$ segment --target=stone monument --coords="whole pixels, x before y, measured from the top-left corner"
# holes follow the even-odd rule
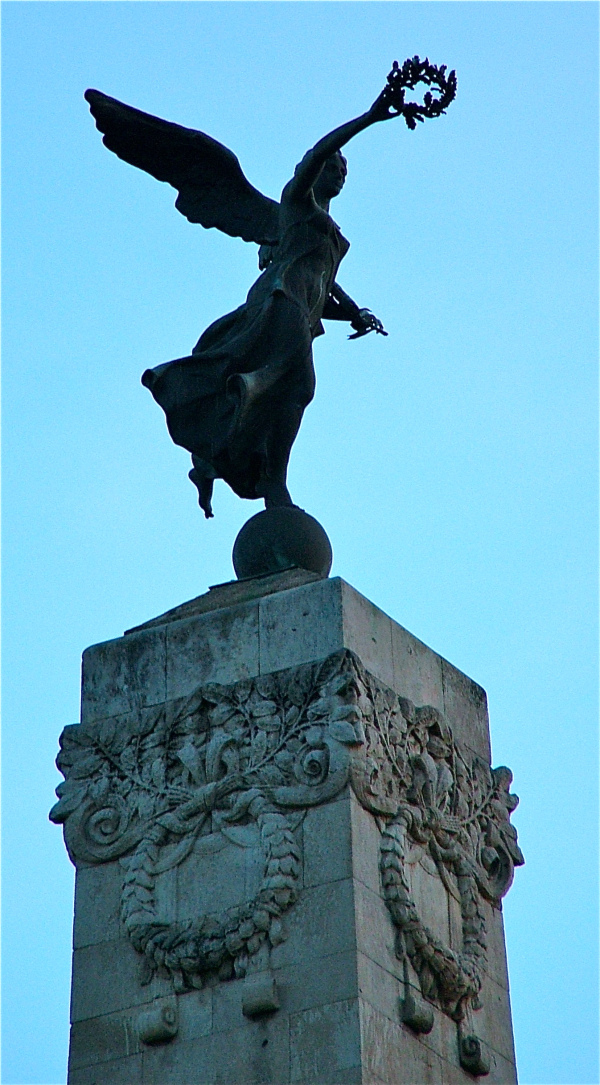
[[[66,845],[77,868],[69,1085],[140,1083],[203,1085],[367,1083],[371,1085],[465,1085],[480,1076],[500,1085],[516,1082],[501,905],[521,856],[509,818],[516,804],[508,768],[491,768],[485,692],[340,579],[292,570],[225,585],[84,654],[81,724],[64,729],[58,764],[65,777],[51,818],[64,824]]]
[[[65,778],[50,817],[62,825],[76,876],[69,1085],[463,1085],[483,1077],[495,1085],[516,1083],[501,904],[522,856],[509,818],[517,803],[508,768],[491,768],[485,692],[330,571],[332,551],[323,527],[292,503],[286,484],[288,456],[313,387],[311,344],[325,317],[350,320],[356,336],[385,329],[368,310],[360,310],[334,282],[347,245],[327,209],[346,178],[341,146],[374,121],[403,116],[411,129],[424,117],[438,116],[455,96],[456,76],[416,58],[392,69],[385,89],[368,112],[329,134],[304,157],[277,205],[250,187],[233,155],[209,137],[151,117],[92,90],[86,95],[110,150],[179,189],[177,206],[190,219],[260,243],[263,273],[242,307],[209,327],[190,356],[146,371],[143,380],[164,409],[172,438],[193,453],[191,477],[208,518],[215,478],[223,478],[242,498],[264,497],[266,509],[246,523],[235,542],[234,580],[83,653],[81,723],[64,729],[57,763]],[[420,104],[405,101],[405,91],[420,81],[438,89]]]

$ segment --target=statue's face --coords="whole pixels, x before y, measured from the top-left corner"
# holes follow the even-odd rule
[[[323,196],[329,199],[333,198],[341,192],[345,182],[347,171],[346,159],[338,152],[328,159],[323,167],[316,186],[315,187],[318,195]]]

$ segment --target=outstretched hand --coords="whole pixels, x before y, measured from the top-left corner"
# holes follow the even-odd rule
[[[363,336],[373,331],[384,336],[388,335],[383,326],[382,322],[368,309],[360,309],[358,314],[351,322],[351,326],[355,329],[355,333],[347,337],[350,339],[355,339]]]
[[[369,116],[376,122],[385,120],[402,115],[403,111],[403,104],[398,100],[398,96],[393,87],[388,82],[368,111]]]

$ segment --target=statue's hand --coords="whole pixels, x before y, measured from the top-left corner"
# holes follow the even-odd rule
[[[374,123],[402,115],[402,109],[398,107],[397,95],[391,86],[387,84],[370,108],[368,114]]]
[[[360,309],[356,317],[351,321],[351,325],[355,330],[355,334],[349,336],[348,339],[355,339],[363,336],[372,331],[387,336],[388,334],[385,330],[381,321],[368,309]]]

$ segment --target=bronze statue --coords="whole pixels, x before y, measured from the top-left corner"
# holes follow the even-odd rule
[[[286,483],[289,454],[315,386],[311,341],[323,333],[322,319],[344,320],[354,329],[351,340],[373,331],[386,336],[382,323],[367,309],[359,307],[336,282],[338,267],[350,245],[329,213],[330,200],[341,192],[348,168],[341,150],[357,133],[380,121],[403,115],[410,129],[422,118],[439,116],[455,96],[456,76],[415,57],[390,71],[385,88],[367,112],[333,130],[307,152],[283,190],[279,204],[260,193],[247,180],[235,155],[211,137],[144,113],[92,89],[84,94],[107,147],[127,162],[174,186],[179,191],[175,206],[189,220],[259,244],[259,275],[242,306],[214,322],[202,335],[190,355],[144,371],[142,381],[165,412],[171,439],[191,452],[193,465],[190,475],[198,490],[199,502],[207,518],[212,516],[211,498],[215,478],[223,478],[240,498],[264,498],[266,509],[293,505]],[[405,101],[405,90],[421,82],[438,89],[438,98],[427,92],[422,105]]]

